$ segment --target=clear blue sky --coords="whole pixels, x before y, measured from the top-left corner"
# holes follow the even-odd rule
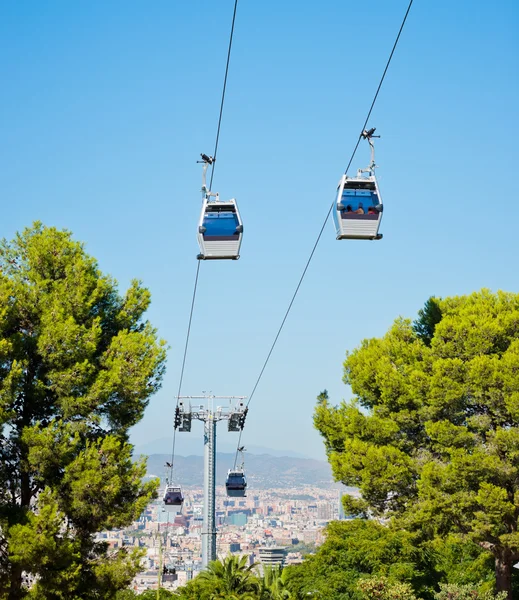
[[[148,317],[171,346],[165,383],[132,435],[136,445],[170,436],[196,263],[196,228],[200,205],[200,152],[213,152],[233,0],[141,3],[134,0],[76,2],[30,0],[0,4],[0,194],[3,209],[1,235],[9,238],[36,219],[71,230],[124,289],[131,278],[139,277],[152,292],[153,304]],[[364,338],[382,335],[398,315],[413,317],[429,296],[463,294],[485,287],[517,291],[518,236],[515,224],[518,129],[518,46],[519,6],[515,0],[415,1],[370,123],[382,136],[377,145],[378,179],[385,206],[381,242],[336,241],[330,221],[252,404],[243,442],[324,457],[321,441],[311,424],[316,395],[326,387],[336,403],[351,394],[341,381],[344,355]],[[210,390],[215,394],[249,395],[334,195],[336,185],[352,151],[408,2],[404,0],[240,1],[213,190],[238,199],[245,230],[240,261],[203,263],[183,388],[185,395]],[[361,146],[352,170],[368,164],[368,148]],[[198,423],[190,435],[202,438]]]

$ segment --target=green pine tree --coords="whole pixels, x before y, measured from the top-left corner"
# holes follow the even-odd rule
[[[406,583],[396,582],[391,582],[387,577],[379,576],[380,577],[364,578],[359,580],[357,587],[362,595],[362,600],[419,600],[414,593],[411,586]]]
[[[140,420],[151,395],[159,388],[164,369],[165,346],[143,315],[150,303],[150,293],[135,280],[122,298],[113,279],[101,273],[96,262],[68,232],[36,224],[9,242],[0,242],[0,597],[9,600],[26,598],[75,600],[113,598],[117,590],[126,588],[139,567],[140,551],[123,548],[109,551],[106,544],[95,539],[97,531],[126,526],[136,519],[156,492],[157,482],[142,483],[146,464],[132,461],[132,448],[128,441],[128,430]],[[33,583],[29,591],[24,583],[28,576]]]
[[[283,574],[285,587],[297,599],[312,597],[327,599],[348,600],[360,598],[359,580],[363,578],[386,577],[393,584],[407,582],[418,590],[430,590],[435,583],[431,560],[426,551],[417,544],[416,536],[404,530],[385,526],[375,520],[353,519],[344,521],[331,521],[325,529],[326,539],[313,555],[307,556],[301,564],[285,567]]]
[[[337,407],[330,406],[326,395],[320,396],[315,415],[315,425],[324,437],[329,460],[337,480],[360,488],[362,499],[349,498],[345,508],[351,513],[394,519],[402,526],[429,539],[455,534],[478,545],[494,558],[496,588],[512,598],[512,566],[519,556],[519,294],[495,293],[484,290],[469,296],[430,300],[421,315],[423,328],[413,327],[410,321],[399,318],[383,338],[367,340],[346,357],[344,382],[350,384],[356,399]]]
[[[441,320],[442,316],[439,299],[432,297],[426,301],[423,309],[420,309],[418,313],[418,317],[413,324],[413,329],[418,337],[428,346],[431,345],[436,326]]]

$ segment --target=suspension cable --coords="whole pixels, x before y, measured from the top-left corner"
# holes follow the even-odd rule
[[[197,260],[197,265],[196,274],[193,292],[190,312],[187,331],[182,364],[177,397],[176,408],[178,408],[179,399],[181,391],[185,367],[190,335],[193,314],[194,310],[200,267],[201,260]],[[176,433],[176,425],[174,428],[171,456],[169,482],[172,483],[174,460]],[[176,410],[175,415],[176,417]]]
[[[209,189],[212,190],[212,185],[216,159],[218,148],[220,133],[222,119],[226,90],[228,73],[231,53],[233,38],[235,22],[238,0],[235,0],[230,36],[229,41],[226,65],[222,93],[218,123],[215,146],[213,156],[214,160],[212,166]]]
[[[218,149],[225,98],[227,82],[232,46],[235,23],[238,0],[235,0],[234,5],[231,29],[230,33],[225,72],[222,91],[216,138],[215,142],[209,190],[211,191],[215,166],[215,161]],[[178,409],[186,361],[188,347],[191,327],[195,303],[200,267],[200,260],[198,260],[190,313],[183,358],[181,371],[176,402],[175,417]],[[175,418],[172,446],[169,479],[170,483],[172,482],[175,454],[176,432],[177,430]]]
[[[409,4],[399,30],[381,78],[372,102],[361,131],[362,132],[366,129],[368,122],[376,102],[390,64],[398,43],[412,5],[414,0],[410,0]],[[347,174],[358,148],[360,142],[362,138],[362,134],[361,132],[358,139],[352,154],[345,171],[345,174]],[[331,211],[328,212],[327,219]]]
[[[238,458],[239,450],[241,444],[241,440],[243,431],[243,428],[241,428],[239,434],[238,442],[234,460],[234,464],[233,468],[235,471],[236,467]]]
[[[263,375],[292,307],[306,274],[321,238],[326,225],[335,203],[334,199],[328,210],[318,235],[297,285],[270,349],[264,362],[249,398],[246,406],[248,407],[254,395]],[[361,131],[365,130],[370,117],[376,102],[394,53],[397,46],[409,13],[414,0],[410,0],[404,17],[401,24],[390,54],[386,64],[375,94],[363,125]],[[352,163],[357,151],[362,135],[360,134],[346,168],[346,175]],[[241,442],[241,430],[240,432],[238,448]],[[238,454],[237,449],[235,459],[235,467]]]

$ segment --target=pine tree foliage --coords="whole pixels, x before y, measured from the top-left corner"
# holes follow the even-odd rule
[[[344,521],[331,521],[325,529],[326,538],[315,554],[306,556],[302,564],[286,567],[284,571],[286,586],[296,598],[305,598],[313,594],[320,598],[335,598],[345,600],[360,598],[359,581],[363,578],[381,577],[386,579],[392,584],[407,583],[419,592],[431,590],[436,582],[431,558],[425,550],[419,546],[414,535],[403,530],[385,526],[374,520],[353,519]]]
[[[315,425],[324,438],[329,459],[336,479],[360,489],[362,497],[347,499],[345,508],[351,513],[398,519],[401,525],[430,539],[455,533],[477,544],[493,556],[497,589],[512,597],[512,565],[519,560],[519,295],[483,290],[473,295],[434,300],[441,318],[430,331],[432,337],[428,340],[408,320],[398,319],[383,338],[363,341],[360,347],[348,354],[344,366],[344,382],[350,384],[356,398],[335,408],[324,395],[319,397],[315,415]],[[432,311],[431,299],[424,312]]]
[[[418,313],[418,317],[413,324],[413,329],[416,334],[427,346],[431,345],[436,326],[441,320],[442,316],[440,304],[440,300],[431,296],[426,302],[423,309],[420,309]]]
[[[360,579],[357,585],[357,589],[362,593],[362,600],[419,600],[414,593],[410,585],[406,583],[396,582],[391,582],[387,577],[366,578]]]
[[[165,364],[165,346],[143,316],[150,303],[150,293],[134,280],[124,296],[119,295],[115,280],[101,273],[96,262],[68,232],[36,224],[9,241],[0,242],[0,591],[0,598],[68,599],[112,598],[116,590],[126,587],[139,566],[140,552],[123,549],[108,551],[107,544],[95,540],[98,531],[130,525],[156,493],[156,482],[142,483],[146,464],[132,461],[127,431],[140,420],[151,395],[159,388]],[[28,578],[33,582],[29,593],[22,583]]]
[[[506,600],[506,592],[501,592],[495,595],[492,591],[480,592],[475,586],[469,585],[443,584],[445,585],[440,585],[441,589],[435,596],[435,600]]]

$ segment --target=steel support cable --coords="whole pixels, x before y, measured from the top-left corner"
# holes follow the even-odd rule
[[[336,201],[332,201],[311,252],[282,321],[266,358],[250,395],[246,406],[248,407],[262,378],[264,372],[281,333],[306,274],[321,238],[326,225]],[[361,131],[364,131],[366,127],[374,107],[395,51],[414,0],[410,0],[409,4],[401,24],[390,54],[386,64],[375,94]],[[362,134],[360,134],[346,168],[345,173],[346,175],[355,157],[359,145],[362,138]],[[240,448],[242,429],[238,441],[238,448]],[[234,465],[236,467],[238,452],[237,448]]]
[[[190,335],[192,321],[194,310],[200,267],[201,261],[198,259],[191,305],[189,318],[187,331],[182,364],[177,397],[176,408],[178,408],[179,399],[181,391],[185,367]],[[171,455],[169,483],[172,483],[174,460],[176,433],[177,428],[174,425],[174,430]],[[176,416],[176,409],[175,411],[175,418]]]
[[[240,444],[241,446],[241,441],[243,429],[244,428],[240,429],[239,436],[236,453],[235,454],[234,464],[233,469],[236,469],[237,461],[239,452]]]
[[[284,326],[292,307],[301,286],[314,254],[316,250],[329,217],[333,204],[332,204],[321,227],[320,231],[304,269],[288,307],[266,358],[260,372],[252,391],[248,399],[246,407],[248,407],[252,399],[259,384]],[[243,429],[241,429],[239,437],[234,466],[235,468],[241,441],[241,436]]]
[[[168,510],[167,515],[168,515],[167,520],[167,524],[165,534],[164,546],[163,557],[163,561],[162,570],[165,564],[164,559],[164,554],[165,550],[167,547],[167,541],[169,533],[170,521],[170,513]],[[162,582],[163,571],[161,574],[159,570],[159,576]],[[160,525],[158,525],[159,529],[159,535],[160,533]]]
[[[235,0],[228,48],[225,72],[224,77],[216,137],[213,158],[216,159],[218,148],[223,113],[230,60],[234,31],[238,0]],[[192,319],[193,315],[200,265],[199,259],[197,268],[190,314],[183,359],[177,397],[175,413],[178,407],[181,390],[187,354]],[[170,482],[172,481],[174,462],[176,435],[177,428],[174,426],[170,467]],[[209,188],[211,191],[214,174],[215,163],[215,159],[212,164],[211,175]]]
[[[218,123],[215,146],[213,156],[214,160],[212,165],[209,190],[212,190],[212,186],[216,159],[218,148],[223,112],[225,97],[227,82],[233,38],[235,22],[238,0],[235,0],[232,22],[229,41],[225,73],[224,78]]]
[[[375,94],[363,126],[361,132],[365,130],[377,99],[384,80],[401,35],[414,0],[410,0],[409,4],[401,24],[398,34],[396,38],[389,57],[384,70]],[[354,158],[360,142],[362,138],[362,134],[360,134],[355,147],[345,171],[346,175]],[[331,208],[327,216],[328,217],[331,211]]]

